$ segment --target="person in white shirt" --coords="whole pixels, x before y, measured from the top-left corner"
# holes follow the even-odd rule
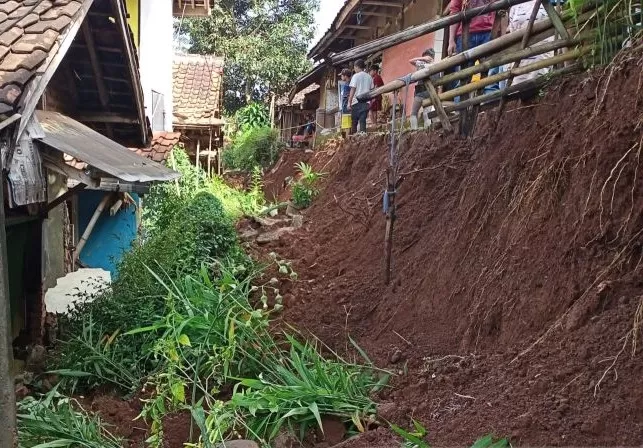
[[[373,78],[369,74],[365,72],[365,62],[362,60],[357,60],[354,65],[355,73],[351,79],[350,84],[351,88],[348,101],[351,112],[352,120],[352,134],[356,133],[358,129],[358,123],[360,132],[366,132],[366,124],[369,108],[369,102],[359,102],[357,98],[361,95],[370,91],[374,88]]]

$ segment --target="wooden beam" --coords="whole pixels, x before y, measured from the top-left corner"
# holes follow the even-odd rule
[[[92,177],[83,171],[66,164],[64,161],[55,159],[55,158],[45,153],[41,153],[43,160],[43,164],[46,168],[56,172],[85,185],[94,188],[99,186],[99,180]]]
[[[562,39],[569,39],[570,37],[569,33],[566,28],[560,16],[554,7],[549,0],[543,0],[543,6],[546,11],[556,30]]]
[[[79,192],[85,189],[87,185],[82,183],[78,183],[78,184],[69,189],[64,193],[47,204],[43,210],[43,214],[47,213],[62,203],[66,201]]]
[[[388,18],[393,18],[397,17],[398,13],[379,12],[375,11],[362,11],[362,15],[366,16],[370,16]]]
[[[105,112],[103,113],[83,113],[78,119],[83,122],[98,123],[108,123],[131,124],[139,124],[139,119],[130,115],[113,112]]]
[[[345,30],[346,29],[365,30],[370,30],[372,27],[367,26],[363,25],[344,25]]]
[[[101,104],[105,109],[109,103],[109,94],[103,77],[103,73],[97,53],[92,33],[86,21],[81,25],[81,28],[89,55],[92,70],[98,91]]]
[[[366,6],[379,6],[383,7],[400,8],[404,8],[404,4],[400,2],[386,1],[366,0],[361,3]]]

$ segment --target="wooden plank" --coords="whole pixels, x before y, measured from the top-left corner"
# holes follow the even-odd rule
[[[106,112],[102,113],[84,113],[79,117],[83,122],[96,123],[105,123],[128,124],[139,124],[139,119],[128,114],[123,114],[115,112]]]
[[[387,1],[366,0],[361,3],[366,6],[379,6],[384,7],[399,8],[403,8],[404,6],[403,2]]]
[[[109,105],[109,96],[103,75],[102,68],[96,50],[92,32],[89,27],[87,22],[83,22],[81,28],[85,41],[89,55],[92,71],[94,75],[94,79],[97,87],[100,101],[102,106],[105,108]]]
[[[99,187],[99,180],[92,177],[83,171],[66,164],[65,162],[54,158],[45,153],[41,153],[43,160],[43,164],[46,168],[56,172],[87,186],[94,187]]]

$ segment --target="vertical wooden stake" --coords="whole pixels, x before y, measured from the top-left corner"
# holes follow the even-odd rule
[[[207,172],[209,177],[213,176],[212,175],[211,166],[212,159],[211,161],[212,147],[212,127],[210,127],[209,130],[209,142],[207,160]]]
[[[425,85],[427,88],[430,97],[436,110],[441,122],[444,129],[448,132],[452,132],[453,128],[451,124],[448,116],[445,111],[436,89],[432,82],[429,80],[425,80]]]
[[[0,432],[0,446],[12,448],[17,445],[15,395],[14,382],[12,372],[13,359],[12,338],[12,324],[8,283],[8,274],[4,204],[4,188],[0,188],[0,419],[3,423],[3,428]],[[0,168],[3,163],[0,159]]]

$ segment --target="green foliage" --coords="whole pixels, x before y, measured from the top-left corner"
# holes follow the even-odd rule
[[[231,403],[247,431],[266,444],[275,438],[283,427],[299,428],[302,438],[312,426],[321,426],[321,416],[330,415],[357,422],[375,414],[375,406],[368,395],[384,387],[389,375],[378,376],[373,370],[347,362],[338,357],[329,359],[322,356],[319,347],[309,343],[302,343],[290,335],[285,335],[285,341],[279,344],[272,338],[257,338],[254,342],[260,345],[261,367],[258,379],[248,378],[242,379],[235,387]]]
[[[267,108],[263,104],[255,102],[248,105],[237,111],[236,115],[239,128],[241,131],[245,131],[258,128],[268,127],[270,123],[270,117]]]
[[[425,440],[427,436],[427,429],[414,419],[413,421],[414,430],[408,431],[395,425],[391,424],[391,429],[399,436],[403,439],[402,448],[430,448],[430,444]],[[470,448],[508,448],[511,446],[507,439],[497,439],[492,435],[488,435],[477,440]]]
[[[563,4],[563,18],[571,17],[575,20],[580,32],[587,33],[590,29],[594,34],[594,47],[592,52],[586,56],[586,65],[593,66],[599,64],[607,64],[622,48],[625,41],[632,42],[643,29],[640,6],[630,0],[607,0],[594,10],[587,23],[582,25],[578,25],[578,19],[581,15],[584,7],[588,4],[588,0],[569,0]]]
[[[252,128],[241,133],[237,137],[234,143],[224,151],[223,161],[225,166],[230,169],[238,169],[247,172],[251,172],[258,167],[268,167],[276,162],[284,146],[279,140],[279,135],[277,131],[268,127],[263,127],[259,128]]]
[[[55,389],[46,396],[40,399],[28,397],[17,404],[17,416],[19,448],[99,448],[122,448],[124,442],[109,433],[102,424],[99,418],[90,415],[83,411],[79,404],[59,395]]]
[[[314,199],[319,193],[319,191],[316,185],[321,178],[326,174],[322,173],[318,173],[313,170],[311,166],[303,162],[300,162],[296,165],[299,171],[299,180],[292,186],[292,197],[293,203],[297,208],[301,209],[309,207]]]
[[[401,428],[395,425],[391,424],[391,429],[399,436],[404,440],[401,448],[430,448],[429,443],[424,440],[427,435],[427,430],[417,421],[413,420],[414,431],[408,431]]]
[[[294,80],[310,69],[311,65],[306,55],[314,33],[315,13],[319,6],[319,0],[294,0],[286,2],[278,0],[262,0],[250,2],[246,0],[222,0],[217,2],[212,15],[206,18],[186,18],[176,22],[177,34],[185,36],[189,43],[187,47],[191,53],[226,55],[224,107],[228,115],[232,115],[240,108],[254,100],[265,100],[269,93],[282,94],[287,92]]]
[[[139,337],[124,336],[105,346],[104,337],[135,328],[149,326],[166,312],[165,298],[167,291],[148,267],[159,270],[171,279],[178,279],[200,270],[203,264],[214,269],[213,260],[231,258],[243,260],[231,219],[225,214],[220,201],[210,193],[200,192],[177,210],[168,221],[167,227],[153,230],[144,244],[135,247],[123,257],[118,269],[118,276],[110,288],[90,302],[78,303],[71,313],[62,320],[63,340],[55,368],[64,372],[84,372],[85,375],[73,375],[73,385],[84,388],[93,387],[108,379],[108,372],[118,371],[111,382],[127,391],[136,388],[141,379],[133,377],[129,378],[124,374],[128,369],[116,365],[138,366],[140,375],[153,369],[155,363],[150,363],[147,354],[155,339],[154,335]]]

